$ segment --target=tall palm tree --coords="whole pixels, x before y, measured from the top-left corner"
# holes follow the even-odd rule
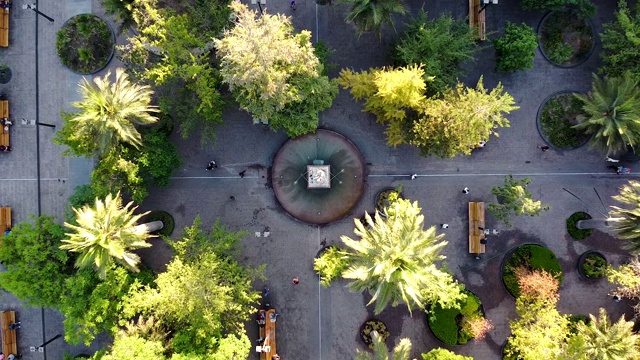
[[[149,113],[158,111],[157,107],[150,105],[153,92],[149,86],[141,86],[130,82],[123,68],[117,68],[115,82],[111,83],[109,79],[111,72],[107,73],[103,78],[97,77],[93,80],[94,84],[84,77],[79,87],[83,100],[71,104],[80,110],[78,113],[74,114],[70,121],[74,123],[78,138],[88,137],[95,140],[100,150],[103,154],[120,141],[128,143],[138,148],[142,143],[141,136],[134,126],[157,122],[157,118]]]
[[[372,331],[371,334],[373,345],[373,354],[372,354],[358,350],[356,355],[355,360],[389,360],[388,349],[385,343],[381,339],[379,335],[376,331]],[[410,339],[404,337],[394,348],[391,360],[409,360],[411,348],[412,345]]]
[[[351,21],[356,25],[358,37],[364,32],[375,31],[380,35],[382,26],[386,24],[391,25],[395,29],[393,18],[394,13],[404,15],[408,13],[404,0],[342,0],[343,3],[351,6],[350,10],[345,20],[350,23]]]
[[[585,359],[596,360],[627,360],[638,359],[640,356],[640,335],[633,332],[634,323],[630,321],[626,321],[623,314],[616,323],[612,324],[605,309],[600,308],[598,319],[594,315],[590,315],[591,322],[586,326],[582,321],[577,324],[577,336],[580,340],[579,352]]]
[[[404,199],[399,199],[388,206],[386,219],[376,212],[375,222],[367,212],[365,216],[367,228],[359,219],[355,219],[355,233],[361,240],[354,240],[346,236],[340,237],[347,247],[343,253],[348,266],[342,273],[342,278],[354,280],[347,286],[352,290],[358,292],[368,290],[372,297],[368,305],[375,302],[374,313],[379,314],[389,304],[395,306],[402,302],[406,304],[410,312],[415,305],[423,309],[427,302],[437,301],[444,307],[456,306],[456,302],[465,297],[459,285],[455,282],[450,274],[438,268],[435,264],[445,258],[440,252],[448,242],[442,240],[443,235],[436,235],[435,226],[423,231],[424,218],[417,203]]]
[[[591,142],[593,146],[603,151],[608,155],[614,152],[627,149],[627,144],[634,146],[640,141],[640,88],[636,79],[628,73],[620,77],[608,77],[600,78],[594,74],[593,78],[592,91],[586,95],[580,94],[574,94],[583,104],[583,109],[588,117],[573,128],[584,130],[588,134],[594,134]]]
[[[145,241],[150,237],[150,232],[162,227],[162,223],[136,224],[146,213],[135,215],[133,213],[137,207],[132,207],[132,201],[123,207],[119,192],[115,197],[110,194],[103,201],[96,199],[94,207],[86,205],[80,209],[73,209],[76,215],[77,226],[65,222],[65,226],[74,231],[66,234],[69,238],[61,241],[67,244],[60,246],[61,249],[79,253],[75,266],[79,268],[84,268],[93,265],[101,278],[105,278],[106,270],[114,260],[133,271],[138,271],[137,266],[140,260],[139,256],[129,251],[152,246]]]
[[[628,241],[625,247],[636,254],[640,254],[640,182],[634,181],[630,181],[620,188],[619,194],[611,198],[628,206],[625,209],[617,206],[611,206],[612,210],[608,221],[612,223],[612,227],[617,231],[617,236]]]

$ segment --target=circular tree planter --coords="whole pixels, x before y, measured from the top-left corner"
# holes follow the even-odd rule
[[[516,298],[520,295],[520,290],[516,278],[515,271],[518,267],[523,266],[530,270],[543,270],[553,275],[557,278],[560,284],[562,281],[562,268],[555,254],[550,250],[542,245],[534,244],[524,244],[515,248],[507,253],[502,261],[501,270],[503,284],[508,292]]]
[[[391,204],[390,200],[390,196],[395,193],[399,198],[403,198],[402,197],[401,189],[397,188],[392,188],[388,187],[381,190],[376,194],[375,201],[375,207],[377,211],[382,215],[380,216],[386,217],[385,209]]]
[[[377,331],[380,336],[380,338],[384,343],[390,334],[385,324],[380,320],[375,319],[371,319],[366,321],[360,328],[360,336],[363,342],[371,348],[373,348],[373,343],[371,335],[371,331]]]
[[[484,312],[481,301],[476,295],[466,289],[467,298],[463,301],[459,303],[461,309],[444,309],[438,304],[433,306],[427,316],[427,324],[433,335],[439,340],[448,345],[459,345],[466,344],[469,340],[474,338],[473,334],[465,326],[466,322],[470,320],[484,319]]]
[[[577,221],[592,219],[592,218],[588,213],[584,212],[574,212],[566,221],[567,231],[571,237],[577,240],[582,240],[587,238],[593,233],[593,229],[577,229]]]
[[[573,96],[573,92],[569,91],[561,91],[551,95],[544,100],[537,113],[537,126],[540,136],[550,145],[558,149],[569,150],[578,148],[586,144],[591,137],[580,130],[571,127],[578,124],[584,115],[581,102]]]
[[[6,65],[2,65],[1,67],[0,65],[0,84],[5,84],[9,83],[12,77],[12,72],[10,68]]]
[[[598,252],[593,250],[589,250],[582,254],[579,258],[577,264],[577,268],[579,273],[583,278],[591,280],[596,280],[606,276],[607,261],[604,255]]]
[[[175,228],[175,222],[173,216],[169,213],[165,211],[160,210],[156,211],[152,211],[148,214],[143,217],[142,220],[143,222],[162,221],[163,225],[163,228],[156,232],[156,234],[166,236],[170,236]]]
[[[92,14],[81,14],[73,17],[68,20],[57,33],[56,47],[58,56],[63,64],[73,71],[79,74],[93,74],[105,68],[113,56],[115,47],[115,35],[113,31],[106,21]]]
[[[546,59],[554,65],[561,67],[574,67],[580,65],[590,57],[594,50],[595,46],[595,35],[591,21],[573,10],[550,11],[542,19],[538,28],[539,42],[541,52]]]

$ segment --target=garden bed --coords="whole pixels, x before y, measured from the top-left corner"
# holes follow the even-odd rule
[[[579,65],[588,59],[593,52],[595,45],[595,34],[592,26],[589,20],[576,11],[568,10],[561,11],[553,11],[549,13],[542,19],[538,30],[541,52],[548,61],[555,65],[563,67],[571,67]]]
[[[383,344],[390,335],[390,334],[385,324],[380,320],[375,319],[371,319],[366,321],[360,328],[360,336],[363,342],[371,348],[373,348],[373,343],[371,335],[371,332],[376,330]]]
[[[376,209],[381,215],[386,217],[386,213],[385,210],[391,203],[393,195],[397,196],[398,198],[402,198],[402,187],[401,185],[395,188],[386,188],[382,190],[377,193],[375,199],[375,203]]]
[[[543,102],[539,109],[537,119],[538,127],[540,134],[548,144],[560,149],[574,149],[585,145],[591,137],[582,130],[574,129],[573,126],[579,124],[582,117],[585,116],[582,107],[582,103],[569,91],[561,91],[550,96]]]
[[[590,250],[582,254],[579,258],[577,264],[578,271],[581,276],[586,279],[592,280],[596,280],[602,278],[606,275],[607,261],[604,255],[596,251]]]
[[[115,47],[115,36],[113,31],[110,27],[103,19],[91,14],[80,14],[69,19],[57,33],[56,49],[62,63],[73,71],[80,74],[91,74],[102,70],[109,62],[113,55]]]
[[[587,238],[593,233],[593,229],[581,229],[577,228],[577,222],[583,220],[588,220],[593,218],[587,213],[585,212],[574,212],[566,221],[567,231],[571,237],[577,240],[582,240]]]
[[[166,236],[170,236],[174,230],[175,226],[175,222],[173,216],[169,213],[165,211],[160,210],[158,211],[152,211],[148,214],[144,216],[141,220],[142,223],[149,222],[158,221],[162,221],[163,225],[162,229],[156,232],[156,234]]]
[[[509,293],[516,298],[520,295],[520,291],[515,272],[521,265],[530,270],[544,270],[557,278],[559,285],[562,281],[562,268],[556,256],[552,251],[541,245],[533,244],[525,244],[519,246],[506,254],[502,264],[502,278],[504,286]]]
[[[464,301],[460,302],[460,309],[444,309],[438,304],[432,307],[431,311],[427,314],[427,322],[430,329],[434,336],[444,343],[450,345],[458,345],[465,344],[474,337],[466,324],[468,320],[482,319],[484,316],[480,299],[474,294],[466,290],[467,297]]]

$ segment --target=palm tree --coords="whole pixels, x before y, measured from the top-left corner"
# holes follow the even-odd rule
[[[344,4],[350,5],[351,8],[345,20],[350,23],[353,22],[356,26],[358,36],[367,31],[375,31],[380,35],[383,24],[389,24],[395,29],[393,18],[393,14],[396,13],[403,15],[407,14],[407,9],[403,0],[342,0]]]
[[[389,360],[388,349],[385,343],[381,340],[379,335],[376,331],[372,331],[371,334],[374,354],[372,354],[358,350],[356,355],[355,360]],[[409,338],[403,338],[394,348],[391,360],[409,360],[410,353],[412,344]]]
[[[77,138],[85,138],[94,139],[103,154],[120,141],[128,143],[137,148],[142,144],[141,136],[134,126],[157,122],[157,117],[151,115],[150,112],[158,112],[157,107],[150,105],[153,92],[149,86],[141,86],[130,82],[127,75],[122,68],[117,68],[115,81],[113,84],[109,81],[110,71],[103,78],[97,77],[93,80],[94,85],[84,77],[79,87],[79,91],[83,97],[82,101],[72,103],[72,105],[80,110],[70,120],[74,125]]]
[[[101,278],[105,277],[106,271],[114,260],[133,271],[138,271],[137,266],[140,260],[139,256],[128,251],[134,249],[143,248],[152,246],[145,241],[151,236],[149,233],[163,227],[161,222],[154,222],[146,224],[135,225],[146,213],[135,215],[133,213],[137,207],[132,207],[132,201],[122,208],[122,200],[119,193],[114,198],[110,193],[103,202],[97,198],[93,207],[86,205],[80,209],[72,208],[76,215],[77,226],[65,222],[65,226],[74,231],[66,234],[69,238],[61,241],[67,243],[59,248],[79,253],[75,266],[79,268],[84,268],[93,265]]]
[[[398,199],[387,208],[387,219],[383,218],[380,213],[376,213],[374,221],[368,213],[364,214],[368,228],[358,219],[354,219],[356,227],[353,232],[361,238],[355,241],[347,236],[340,237],[347,247],[343,253],[348,266],[342,273],[342,277],[353,280],[348,286],[352,291],[361,292],[367,289],[373,297],[368,305],[375,302],[374,314],[380,314],[388,304],[395,306],[402,302],[406,304],[410,312],[414,305],[423,308],[427,302],[437,301],[444,307],[456,306],[456,302],[464,298],[461,288],[448,273],[439,269],[435,263],[445,258],[440,252],[448,242],[441,240],[444,235],[436,235],[435,226],[423,231],[424,216],[420,212],[417,202],[412,203],[405,199]]]
[[[582,322],[577,323],[577,332],[576,338],[571,341],[580,345],[575,350],[587,359],[596,360],[625,360],[638,359],[640,356],[639,345],[640,347],[640,335],[633,333],[634,322],[626,321],[623,314],[615,324],[611,324],[610,320],[605,309],[600,308],[599,315],[599,319],[590,314],[591,322],[587,325]]]
[[[640,182],[634,181],[628,181],[630,182],[620,188],[620,193],[611,198],[628,206],[627,208],[623,208],[616,206],[611,206],[612,210],[608,221],[612,222],[612,226],[617,232],[617,236],[628,241],[625,247],[636,254],[640,254]]]
[[[584,130],[588,134],[594,134],[591,142],[593,146],[603,151],[608,155],[621,150],[626,150],[628,145],[635,146],[640,139],[640,88],[636,79],[628,73],[620,77],[608,77],[600,78],[594,74],[593,79],[592,90],[588,95],[576,94],[573,95],[583,103],[583,109],[588,117],[573,127]]]

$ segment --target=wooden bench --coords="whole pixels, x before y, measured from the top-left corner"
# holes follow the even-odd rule
[[[5,145],[3,146],[10,147],[10,141],[9,130],[5,130],[5,126],[0,123],[0,145]],[[9,119],[9,100],[0,100],[0,118],[4,118]],[[10,129],[10,125],[9,127],[6,129]]]
[[[264,340],[262,344],[256,347],[256,351],[260,353],[260,360],[272,360],[273,356],[277,354],[276,339],[276,323],[277,318],[275,309],[270,309],[266,310],[259,310],[259,320],[264,313],[265,322],[264,326],[260,325],[260,338]]]
[[[16,329],[10,329],[9,325],[16,322],[15,311],[2,311],[0,314],[0,326],[2,330],[2,352],[6,358],[11,354],[17,355],[18,353],[16,335]]]
[[[483,254],[486,250],[486,246],[480,241],[485,239],[485,202],[469,202],[469,253],[474,254]]]
[[[4,232],[9,229],[10,229],[12,225],[11,222],[12,222],[11,215],[11,208],[7,207],[3,207],[1,208],[0,209],[0,237],[4,236]]]
[[[479,38],[482,42],[486,40],[486,24],[485,11],[480,11],[481,7],[480,0],[469,0],[469,24],[471,28],[477,27]]]
[[[10,25],[9,10],[10,9],[0,8],[0,47],[9,47],[9,29]]]

